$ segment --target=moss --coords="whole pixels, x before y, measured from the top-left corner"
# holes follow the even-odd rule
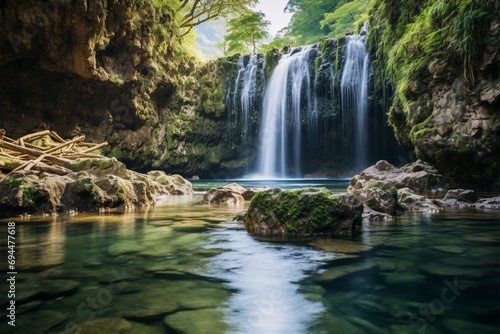
[[[83,176],[79,176],[71,185],[72,189],[77,193],[84,196],[89,196],[93,198],[96,203],[100,203],[100,198],[98,189],[97,185],[93,182],[91,178]]]
[[[304,234],[319,233],[329,228],[334,223],[335,218],[331,213],[335,207],[341,203],[338,199],[332,196],[331,192],[323,188],[306,188],[297,190],[286,190],[279,192],[276,196],[268,192],[263,192],[255,194],[251,202],[251,206],[260,208],[265,213],[258,218],[261,222],[270,219],[282,222],[288,233],[297,234]],[[303,195],[307,192],[307,196]]]
[[[37,187],[31,186],[27,186],[29,187],[23,187],[22,190],[22,196],[23,206],[26,207],[33,207],[35,204],[40,195],[40,191]]]
[[[9,176],[10,177],[8,177],[4,179],[0,183],[3,187],[7,187],[10,191],[11,190],[18,188],[26,182],[23,178],[21,178]]]

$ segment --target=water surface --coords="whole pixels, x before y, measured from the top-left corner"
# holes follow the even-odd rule
[[[1,333],[8,333],[113,333],[119,329],[126,333],[480,333],[499,333],[500,268],[500,216],[498,212],[465,209],[444,211],[435,215],[407,213],[395,222],[365,226],[358,240],[292,240],[251,236],[231,218],[246,208],[200,205],[201,195],[190,197],[176,197],[169,203],[150,211],[102,215],[86,215],[17,221],[16,248],[16,328],[8,327],[6,316],[6,223],[2,222],[1,236],[2,310]],[[346,181],[305,180],[284,182],[281,186],[291,188],[321,184],[337,192],[345,190]],[[200,193],[209,186],[210,182],[200,181],[193,184]],[[249,182],[243,186],[261,185]]]

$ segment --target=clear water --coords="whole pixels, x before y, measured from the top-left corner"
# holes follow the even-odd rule
[[[245,208],[200,205],[201,195],[177,197],[170,203],[151,211],[104,215],[87,215],[18,221],[16,229],[16,308],[16,328],[7,325],[6,299],[6,222],[1,222],[1,333],[91,333],[169,333],[498,333],[500,305],[500,213],[491,211],[449,210],[433,215],[408,213],[393,223],[379,223],[365,228],[357,241],[333,240],[289,240],[282,238],[268,239],[249,235],[232,217]],[[345,190],[346,181],[306,180],[290,180],[280,185],[290,188],[321,184],[337,192]],[[223,182],[197,181],[193,186],[199,191]],[[249,181],[245,186],[256,185],[263,181]]]

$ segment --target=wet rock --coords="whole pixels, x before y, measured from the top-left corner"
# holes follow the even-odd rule
[[[443,192],[448,189],[451,189],[454,184],[451,179],[439,174],[435,168],[419,160],[413,163],[405,165],[401,168],[396,167],[384,160],[378,161],[374,166],[369,167],[351,179],[349,186],[348,191],[352,193],[357,190],[376,185],[376,182],[380,182],[389,183],[391,187],[395,187],[396,189],[409,188],[419,194],[431,192]]]
[[[331,252],[347,254],[358,254],[368,250],[373,249],[372,248],[361,243],[362,242],[340,239],[318,239],[309,243],[310,246],[316,247],[321,249],[326,252]]]
[[[242,194],[247,190],[243,187],[242,187],[235,183],[233,183],[221,187],[215,188],[210,189],[203,197],[202,204],[226,204],[229,206],[238,206],[243,204],[245,200]]]
[[[378,222],[389,222],[394,221],[395,218],[392,215],[376,211],[365,205],[364,208],[362,218],[364,223],[365,222],[371,222],[369,223]]]
[[[112,209],[142,208],[154,205],[163,201],[167,195],[184,195],[193,193],[192,186],[189,182],[178,175],[168,175],[160,171],[153,171],[146,174],[142,174],[126,169],[125,165],[115,159],[78,159],[64,166],[73,172],[66,175],[60,175],[45,173],[35,176],[32,171],[21,171],[11,174],[0,182],[0,217],[8,217],[26,213],[37,214],[45,214],[108,211]]]
[[[427,273],[439,276],[448,277],[452,277],[459,276],[480,278],[485,276],[485,272],[483,270],[476,268],[459,267],[446,265],[436,262],[429,262],[419,266],[423,271]]]
[[[440,210],[439,206],[435,204],[435,201],[423,196],[415,194],[411,189],[407,188],[403,188],[398,190],[398,204],[408,211],[429,212],[436,212]]]
[[[164,332],[161,329],[148,326],[141,324],[128,321],[124,319],[118,318],[98,318],[98,319],[90,321],[77,324],[72,328],[72,332],[76,333],[85,334],[94,334],[111,333],[130,334],[140,333],[149,334],[159,334]]]
[[[79,282],[71,280],[47,280],[40,283],[43,295],[54,298],[54,297],[70,295],[77,291],[80,286]]]
[[[346,276],[351,274],[358,273],[358,274],[362,272],[371,270],[377,267],[376,263],[364,261],[366,262],[361,262],[353,264],[341,266],[334,266],[325,271],[325,272],[314,279],[321,282],[328,281],[332,281]]]
[[[466,321],[458,319],[447,319],[441,322],[449,333],[467,333],[498,334],[498,326],[490,326]]]
[[[307,188],[292,191],[288,190],[273,189],[258,193],[253,197],[248,210],[244,217],[243,223],[248,232],[257,234],[272,235],[328,235],[338,237],[352,237],[356,232],[357,227],[361,222],[363,206],[352,194],[333,194],[325,188]]]
[[[256,193],[270,190],[271,188],[264,186],[265,187],[253,188],[249,188],[247,189],[242,193],[241,194],[245,200],[251,200],[252,198]]]
[[[40,310],[19,315],[16,319],[16,325],[9,333],[17,334],[36,333],[44,333],[67,319],[67,316],[61,313],[55,311],[47,310]]]
[[[478,200],[475,204],[475,207],[483,209],[500,209],[500,196],[495,196],[497,197],[486,198]]]
[[[352,187],[351,193],[365,205],[373,210],[384,213],[394,215],[401,211],[398,205],[397,199],[397,188],[390,182],[376,181],[367,183],[365,187],[357,189]]]
[[[477,201],[477,196],[475,192],[476,191],[471,190],[457,189],[453,189],[448,191],[443,199],[443,201],[450,201],[454,200],[456,201],[472,203]]]
[[[223,322],[223,314],[220,310],[212,308],[197,310],[189,311],[181,311],[165,317],[164,322],[168,328],[176,332],[190,334],[203,333],[210,329],[210,333],[217,334],[227,333],[229,326]]]

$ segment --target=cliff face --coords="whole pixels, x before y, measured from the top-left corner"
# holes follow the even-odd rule
[[[16,137],[37,130],[52,129],[68,138],[84,132],[89,140],[108,141],[115,149],[112,154],[136,167],[155,165],[166,152],[163,143],[166,131],[164,125],[167,121],[169,111],[163,107],[172,97],[180,71],[192,70],[194,63],[192,59],[178,51],[175,36],[176,28],[172,9],[164,5],[156,5],[146,1],[125,0],[91,1],[7,1],[1,3],[1,28],[3,33],[0,40],[2,78],[0,86],[2,116],[0,120],[0,127],[6,129],[9,136]]]
[[[394,99],[388,115],[400,144],[407,150],[415,153],[417,157],[437,167],[440,172],[472,187],[483,188],[500,187],[500,50],[500,0],[483,1],[451,0],[408,1],[404,6],[394,1],[378,0],[371,14],[371,50],[378,64],[375,76],[378,86],[389,90],[394,89]],[[387,79],[391,82],[388,88]]]

